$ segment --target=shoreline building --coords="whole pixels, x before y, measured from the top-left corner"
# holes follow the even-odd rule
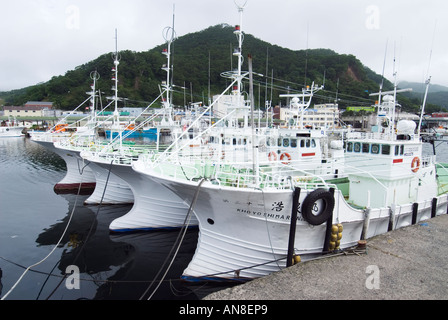
[[[55,110],[53,108],[53,102],[45,102],[29,101],[22,106],[4,106],[4,116],[19,117],[44,117],[55,116],[54,114]]]
[[[319,104],[309,108],[304,111],[303,122],[306,127],[315,128],[334,128],[339,126],[339,112],[338,105],[333,103],[326,104]],[[276,108],[279,112],[279,120],[285,121],[288,117],[289,110],[289,106],[285,106],[280,108]]]

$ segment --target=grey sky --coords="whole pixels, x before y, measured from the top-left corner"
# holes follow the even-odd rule
[[[114,49],[114,30],[118,28],[118,50],[144,51],[163,43],[162,30],[172,24],[173,6],[175,7],[175,29],[178,36],[202,30],[210,26],[222,23],[233,25],[239,24],[239,16],[234,0],[44,0],[22,0],[12,1],[0,0],[2,16],[0,20],[0,90],[17,89],[49,80]],[[293,0],[248,0],[244,11],[243,22],[243,31],[265,41],[294,50],[310,48],[328,48],[342,54],[353,54],[374,71],[381,74],[386,51],[385,77],[393,81],[393,57],[397,57],[395,67],[398,72],[398,80],[424,82],[429,75],[432,83],[448,86],[448,42],[445,35],[448,30],[448,2],[440,0],[413,0],[409,1],[395,0],[315,0],[311,1]]]

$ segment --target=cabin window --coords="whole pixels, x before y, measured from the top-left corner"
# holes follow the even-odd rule
[[[289,138],[284,138],[283,141],[283,147],[289,147]]]
[[[303,148],[305,147],[305,140],[301,140],[300,143],[300,147]]]
[[[311,147],[314,148],[316,147],[316,143],[314,139],[312,139],[311,142]]]
[[[362,146],[362,153],[369,153],[370,151],[370,144],[366,143],[363,143]]]
[[[296,148],[297,146],[297,139],[291,139],[290,144],[292,148]]]
[[[235,138],[233,138],[233,145],[236,145],[237,143],[237,139]]]
[[[354,144],[354,152],[355,152],[359,153],[361,149],[361,143],[357,142],[355,143]]]
[[[372,144],[371,147],[371,153],[374,154],[379,154],[379,145],[377,144]]]
[[[381,154],[386,155],[390,155],[390,145],[382,145],[382,147]]]
[[[347,145],[347,152],[353,152],[353,143],[352,142],[348,142]]]
[[[279,147],[283,146],[282,145],[282,139],[280,138],[278,138],[277,145]]]
[[[404,154],[404,145],[396,145],[395,148],[395,156],[402,155]]]

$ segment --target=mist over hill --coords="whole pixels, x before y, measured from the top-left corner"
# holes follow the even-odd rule
[[[427,100],[428,104],[430,104],[432,111],[444,111],[448,110],[448,87],[435,84],[430,84],[429,86]],[[426,84],[422,83],[402,81],[397,85],[401,88],[411,88],[413,91],[404,95],[412,99],[423,100],[424,94],[426,90]]]

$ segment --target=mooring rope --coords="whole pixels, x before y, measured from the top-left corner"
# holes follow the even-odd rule
[[[150,300],[155,293],[158,289],[164,280],[176,257],[184,238],[189,223],[191,219],[191,215],[198,196],[200,188],[205,179],[203,178],[198,185],[188,211],[185,218],[184,223],[178,235],[178,236],[173,245],[164,262],[156,275],[153,280],[143,294],[141,295],[140,300],[142,300],[149,290],[153,285],[156,280],[161,273],[163,269],[168,262],[168,260],[173,251],[176,251],[172,258],[162,277],[159,281],[156,287],[146,300]],[[175,248],[177,243],[177,248]]]
[[[112,160],[109,166],[108,174],[100,202],[98,206],[97,212],[95,214],[95,218],[97,217],[101,208],[102,204],[105,194],[109,180],[111,171],[112,170],[113,160]],[[76,262],[83,250],[86,244],[87,243],[93,229],[94,223],[95,223],[95,219],[93,219],[90,227],[86,237],[81,247],[72,263],[73,264]],[[52,296],[62,283],[67,276],[65,273],[61,280],[58,284],[48,296],[46,299],[47,300]]]
[[[67,231],[73,217],[76,206],[81,189],[83,176],[81,174],[81,182],[79,185],[77,194],[73,208],[66,226],[60,238],[56,244],[53,248],[48,254],[48,255],[38,262],[29,266],[25,270],[16,282],[10,289],[1,299],[2,300],[6,299],[9,295],[17,286],[19,284],[26,274],[30,269],[39,265],[48,259],[58,247],[65,235]]]

